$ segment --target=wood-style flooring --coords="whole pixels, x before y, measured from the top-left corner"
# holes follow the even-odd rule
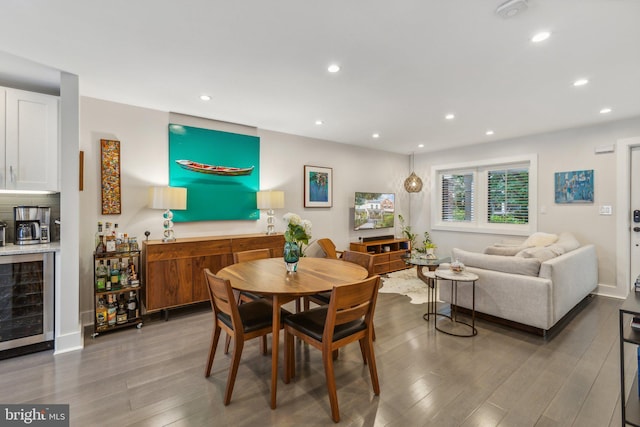
[[[342,426],[542,426],[620,426],[618,312],[622,301],[595,296],[553,339],[548,340],[484,321],[477,321],[478,335],[472,338],[456,338],[435,331],[432,324],[421,319],[427,305],[411,305],[408,298],[397,294],[379,294],[375,320],[377,339],[374,343],[382,394],[373,396],[368,370],[363,364],[357,343],[343,349],[335,365]],[[221,339],[210,379],[203,376],[210,341],[211,314],[204,306],[197,310],[173,311],[168,322],[150,318],[142,329],[124,329],[92,339],[87,335],[84,350],[55,356],[49,351],[0,361],[0,403],[69,403],[72,426],[314,426],[332,425],[320,352],[296,342],[297,375],[289,385],[283,383],[280,367],[277,410],[270,409],[269,398],[271,358],[259,352],[259,340],[252,340],[245,345],[231,404],[225,407],[222,402],[230,355],[223,355]],[[636,353],[630,349],[627,364],[630,379],[635,373]]]

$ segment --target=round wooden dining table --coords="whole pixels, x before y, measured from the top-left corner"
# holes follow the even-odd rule
[[[230,265],[218,271],[217,275],[230,281],[232,287],[237,290],[259,294],[272,299],[273,305],[272,361],[271,409],[276,409],[276,402],[279,336],[280,324],[280,306],[297,298],[322,292],[331,291],[333,287],[365,279],[368,275],[367,270],[359,265],[353,263],[340,260],[321,258],[302,257],[299,261],[297,272],[288,274],[283,258],[272,258],[249,261]]]

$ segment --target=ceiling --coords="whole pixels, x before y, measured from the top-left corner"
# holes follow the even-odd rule
[[[109,0],[4,0],[0,6],[0,51],[79,75],[81,95],[139,106],[249,125],[260,128],[400,153],[418,153],[640,116],[640,0],[528,0],[528,9],[506,20],[494,12],[505,0],[333,0],[316,1],[286,0]],[[529,39],[540,30],[551,31],[550,39],[534,45]],[[326,70],[331,63],[340,64],[341,70],[333,75]],[[574,87],[572,83],[580,77],[590,80],[586,86]],[[599,113],[604,106],[613,109],[608,115]],[[201,94],[212,96],[210,101],[199,100]],[[447,113],[455,113],[455,120],[445,120]],[[7,64],[0,61],[0,77]]]

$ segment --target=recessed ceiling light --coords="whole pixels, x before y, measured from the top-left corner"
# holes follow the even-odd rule
[[[531,41],[534,43],[538,43],[548,39],[552,33],[545,31],[535,34],[531,39]]]
[[[377,133],[373,133],[375,134],[372,134],[372,138],[376,139],[380,137],[381,136]]]
[[[612,109],[608,107],[607,107],[600,109],[600,114],[607,114],[613,111],[612,110]]]
[[[331,73],[338,73],[336,72],[340,71],[340,66],[336,64],[332,64],[328,67],[328,71]]]
[[[204,101],[208,101],[212,99],[211,98],[209,95],[202,95],[201,94],[200,99]]]
[[[492,130],[488,130],[484,133],[489,136],[491,135],[494,135],[494,131]]]
[[[423,148],[424,146],[424,144],[419,144],[418,146],[419,148]]]
[[[449,120],[453,120],[455,117],[455,115],[451,113],[450,113],[445,116],[445,119]]]
[[[316,120],[315,123],[317,125],[322,125],[325,123],[321,120]]]
[[[584,79],[579,79],[574,82],[573,85],[577,87],[586,85],[589,82],[588,79],[586,79],[582,78]]]

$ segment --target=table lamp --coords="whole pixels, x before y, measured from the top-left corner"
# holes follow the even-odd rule
[[[274,217],[274,209],[280,209],[284,208],[284,191],[273,191],[269,190],[267,191],[259,191],[256,193],[257,203],[257,208],[261,210],[267,210],[267,235],[271,235],[275,234]]]
[[[173,214],[171,210],[187,210],[187,188],[171,187],[166,187],[151,187],[149,190],[149,201],[148,206],[153,209],[164,209],[163,217],[164,221],[163,223],[164,233],[163,242],[172,242],[176,240],[173,228]]]

